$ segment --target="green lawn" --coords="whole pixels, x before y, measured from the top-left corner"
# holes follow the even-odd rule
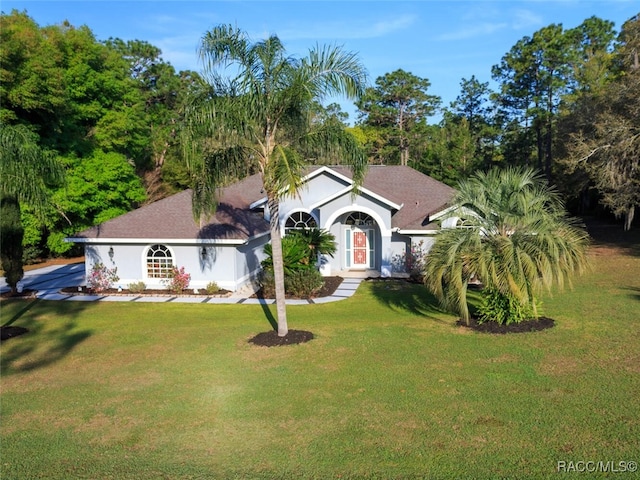
[[[454,317],[440,313],[422,287],[387,283],[363,283],[352,299],[331,304],[288,307],[290,328],[311,330],[317,338],[306,344],[268,349],[247,343],[248,338],[271,327],[261,306],[235,305],[141,304],[28,301],[3,301],[1,307],[2,322],[29,328],[30,333],[2,343],[2,415],[0,457],[2,479],[71,479],[382,478],[603,478],[608,473],[557,473],[558,462],[617,462],[640,461],[640,254],[637,234],[627,250],[593,249],[593,270],[576,281],[573,289],[544,299],[544,313],[557,321],[555,328],[537,333],[496,335],[474,333],[456,326]],[[614,478],[636,478],[637,473],[611,473]]]

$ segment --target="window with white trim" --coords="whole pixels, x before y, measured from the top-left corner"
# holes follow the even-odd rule
[[[313,216],[308,213],[303,211],[294,212],[294,213],[288,217],[285,223],[285,234],[290,231],[295,230],[317,228],[317,223]]]
[[[146,259],[146,270],[148,278],[168,278],[169,272],[174,265],[172,253],[167,246],[157,244],[150,247],[147,252]]]
[[[374,222],[373,218],[369,215],[362,212],[353,212],[346,218],[345,225],[366,226],[374,226]]]

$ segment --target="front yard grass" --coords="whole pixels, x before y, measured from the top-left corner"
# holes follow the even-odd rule
[[[544,314],[557,320],[554,328],[534,333],[499,335],[480,334],[455,325],[456,318],[439,311],[422,286],[390,282],[364,282],[352,299],[330,304],[289,306],[289,328],[311,330],[317,338],[305,344],[274,348],[257,347],[246,341],[270,326],[260,305],[131,304],[10,300],[1,302],[2,322],[28,328],[30,333],[2,342],[2,374],[1,479],[91,479],[364,478],[517,478],[584,477],[585,473],[557,473],[558,462],[640,461],[640,253],[636,249],[593,248],[593,271],[575,281],[574,289],[544,298]],[[611,477],[634,477],[612,473]]]

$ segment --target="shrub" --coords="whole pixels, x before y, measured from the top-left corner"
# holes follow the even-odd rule
[[[220,287],[218,285],[215,281],[211,281],[213,282],[210,282],[206,285],[205,290],[208,294],[215,294],[219,292],[220,291]]]
[[[310,258],[314,258],[321,254],[328,255],[333,257],[337,250],[337,245],[335,236],[325,229],[313,228],[292,230],[289,235],[300,237],[307,247],[309,251],[308,254]]]
[[[110,269],[100,262],[93,265],[93,266],[88,279],[88,287],[96,292],[100,292],[106,289],[111,288],[113,283],[117,282],[120,278],[117,274],[117,267]]]
[[[185,267],[179,267],[172,266],[168,273],[168,278],[163,281],[170,291],[174,293],[180,293],[184,290],[188,288],[191,279],[191,275],[185,272]]]
[[[139,281],[137,282],[129,283],[128,288],[131,293],[140,293],[144,292],[145,289],[146,291],[146,285],[143,281]]]
[[[410,252],[392,256],[391,265],[394,272],[398,272],[409,273],[411,278],[417,281],[421,281],[424,274],[425,262],[426,260],[427,250],[422,239],[417,243],[412,243]]]
[[[313,262],[310,261],[309,254],[309,248],[307,244],[301,237],[294,235],[290,235],[282,238],[282,248],[284,269],[285,275],[297,270],[313,267]],[[270,243],[264,246],[264,251],[267,256],[262,262],[262,266],[265,271],[273,270],[273,259],[272,246]]]
[[[258,283],[262,291],[262,295],[266,298],[275,298],[275,284],[273,270],[271,269],[263,269],[260,274],[258,279]]]
[[[492,321],[502,325],[509,325],[513,323],[519,323],[525,320],[537,317],[534,306],[528,303],[523,303],[515,297],[510,295],[506,295],[496,290],[488,290],[483,291],[483,298],[482,303],[477,307],[478,318],[478,322],[481,323]]]
[[[318,291],[324,285],[324,280],[320,272],[312,268],[302,269],[285,275],[285,293],[302,298],[309,297]],[[259,281],[263,296],[267,298],[271,298],[275,297],[275,287],[274,276],[272,270],[263,270],[260,276]]]
[[[315,293],[323,286],[324,282],[323,278],[319,271],[312,269],[306,269],[297,271],[285,276],[285,292],[298,297],[308,297]]]

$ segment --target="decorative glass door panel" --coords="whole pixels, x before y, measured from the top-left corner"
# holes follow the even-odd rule
[[[354,267],[367,267],[369,263],[367,259],[368,255],[367,236],[365,232],[357,230],[353,232],[353,263],[352,261]]]
[[[373,268],[373,229],[362,229],[355,227],[346,230],[345,246],[346,260],[346,268]]]

